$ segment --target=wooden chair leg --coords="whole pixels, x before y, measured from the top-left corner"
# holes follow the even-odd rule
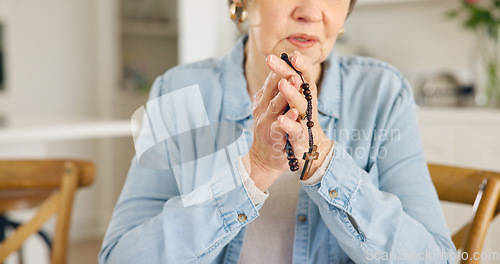
[[[479,263],[480,260],[475,260],[473,256],[476,252],[481,252],[484,240],[486,236],[489,225],[495,213],[495,209],[500,198],[500,180],[496,178],[489,178],[484,185],[484,190],[477,205],[477,209],[474,215],[473,220],[466,234],[465,240],[463,248],[463,252],[467,252],[470,260],[464,260],[460,263]]]
[[[461,249],[463,246],[466,234],[470,225],[470,221],[469,223],[467,223],[458,231],[453,235],[452,240],[454,242],[455,246],[457,249]]]
[[[58,207],[57,214],[58,214],[55,235],[53,242],[53,247],[51,256],[52,258],[52,264],[66,264],[66,259],[67,249],[68,233],[74,196],[75,194],[78,182],[78,168],[73,164],[69,162],[64,165],[66,166],[60,189],[61,197]]]

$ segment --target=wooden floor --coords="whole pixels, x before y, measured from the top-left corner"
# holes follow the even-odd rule
[[[75,264],[96,264],[98,263],[97,259],[98,255],[101,245],[102,241],[100,240],[93,240],[91,241],[87,241],[74,243],[70,245],[69,249],[68,262],[66,263]]]

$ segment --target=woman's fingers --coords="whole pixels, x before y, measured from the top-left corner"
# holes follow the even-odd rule
[[[263,87],[261,102],[265,103],[270,101],[278,94],[277,85],[280,79],[284,78],[288,80],[296,73],[283,61],[275,55],[271,54],[266,59],[267,64],[271,71],[266,80]],[[265,108],[262,109],[265,110]]]
[[[296,121],[299,114],[297,109],[292,108],[287,114],[283,115],[278,118],[278,124],[283,131],[288,134],[288,138],[290,142],[293,147],[295,153],[304,153],[307,149],[307,137],[306,128],[303,124]]]
[[[254,108],[253,106],[254,117],[259,116],[265,112],[270,101],[273,97],[277,95],[278,91],[275,87],[276,87],[278,80],[279,82],[279,77],[272,71],[267,77],[262,88],[254,94]]]
[[[290,56],[290,61],[296,70],[300,71],[306,82],[310,84],[314,83],[314,80],[312,80],[313,76],[314,67],[306,56],[305,56],[298,51],[295,51],[291,57]],[[312,91],[316,92],[316,87],[315,85],[311,85],[311,87],[310,87]]]
[[[298,51],[294,51],[294,52],[290,58],[290,61],[296,70],[300,71],[303,75],[310,76],[312,76],[313,66],[307,58],[307,57],[302,54]]]
[[[304,98],[295,87],[290,84],[287,80],[281,79],[278,84],[278,88],[280,92],[270,101],[268,107],[266,115],[267,119],[275,119],[284,112],[285,108],[289,105],[291,109],[292,108],[300,109],[303,114],[307,108],[307,102]]]
[[[312,103],[313,111],[312,115],[315,125],[312,130],[315,145],[320,143],[323,134],[317,116],[317,89],[313,70],[314,66],[310,64],[306,57],[296,52],[290,58],[293,68],[280,58],[274,55],[269,55],[266,61],[271,71],[266,80],[263,87],[254,96],[254,140],[250,152],[250,160],[259,160],[265,171],[284,171],[288,166],[285,150],[287,136],[299,161],[299,167],[303,167],[302,153],[307,152],[309,146],[308,142],[309,136],[308,129],[304,120],[297,122],[297,116],[306,112],[308,103],[301,91],[302,80],[294,68],[302,73],[305,82],[309,83],[313,98]],[[288,104],[291,110],[283,114]]]
[[[294,69],[293,69],[283,60],[277,56],[273,54],[271,54],[267,57],[266,61],[268,65],[272,72],[276,73],[281,78],[289,79],[293,76],[297,74]]]
[[[286,141],[286,139],[285,132],[281,126],[280,123],[281,122],[279,118],[276,120],[271,124],[271,133],[270,138],[275,141],[281,141],[283,144],[283,148]],[[296,109],[292,109],[285,114],[283,116],[290,120],[294,120],[297,119],[298,115],[299,115],[297,110]]]
[[[272,123],[270,129],[270,138],[274,141],[280,142],[283,143],[283,147],[285,143],[285,134],[284,130],[280,127],[277,121],[276,121]]]
[[[277,88],[278,84],[281,79],[285,79],[289,81],[292,85],[291,86],[296,88],[298,92],[300,90],[301,80],[295,70],[290,67],[287,63],[280,58],[273,54],[271,54],[266,58],[266,62],[271,71],[267,78],[265,82],[258,101],[256,101],[255,109],[258,114],[262,114],[266,109],[271,111],[275,116],[277,118],[278,115],[283,113],[288,103],[285,103],[284,99],[278,92],[280,91]],[[278,95],[277,101],[273,102],[271,109],[268,109],[270,102]]]
[[[300,113],[305,113],[307,109],[307,102],[304,96],[289,82],[283,79],[278,83],[278,88],[280,92],[286,101],[286,103],[291,107],[289,108],[294,108],[298,110],[300,115]]]
[[[286,143],[286,137],[285,132],[281,126],[280,127],[279,122],[280,121],[276,120],[271,124],[270,131],[270,138],[274,141],[272,144],[272,158],[284,160],[286,160],[286,156],[284,151]],[[297,114],[295,112],[289,111],[285,114],[288,118],[294,118]]]

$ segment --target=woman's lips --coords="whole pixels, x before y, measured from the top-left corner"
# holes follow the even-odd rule
[[[288,37],[287,40],[294,45],[299,48],[303,48],[302,49],[311,47],[312,46],[318,42],[318,37],[312,35],[302,34],[293,34]]]

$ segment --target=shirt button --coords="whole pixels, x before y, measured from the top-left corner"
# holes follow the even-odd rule
[[[244,214],[239,214],[238,216],[238,220],[241,222],[245,222],[247,220],[247,216]]]
[[[333,189],[329,191],[329,196],[333,199],[337,197],[338,196],[338,192],[335,190]]]
[[[304,215],[299,215],[297,220],[298,220],[299,223],[305,223],[307,221],[307,217]]]

